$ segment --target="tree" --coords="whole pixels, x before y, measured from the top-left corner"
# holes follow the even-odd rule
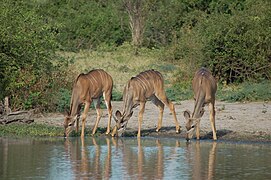
[[[128,13],[129,19],[129,25],[132,36],[132,43],[135,47],[135,52],[137,55],[138,48],[142,45],[144,32],[146,19],[148,14],[148,1],[142,0],[123,0],[126,12]]]

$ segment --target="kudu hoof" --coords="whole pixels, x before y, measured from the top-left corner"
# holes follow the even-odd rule
[[[176,129],[176,133],[179,134],[181,131],[181,127],[179,127]]]

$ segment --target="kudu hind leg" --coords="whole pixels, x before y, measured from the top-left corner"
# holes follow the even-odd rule
[[[163,114],[164,110],[164,105],[155,95],[152,100],[153,104],[155,104],[159,109],[159,114],[157,126],[156,132],[157,132],[161,129],[162,125]]]
[[[108,113],[108,121],[106,134],[109,134],[110,132],[111,123],[112,115],[112,109],[111,100],[111,96],[112,94],[110,90],[110,93],[104,93],[104,99],[107,107]]]
[[[141,102],[140,105],[139,109],[138,122],[138,132],[137,137],[139,138],[141,135],[141,126],[143,118],[143,116],[145,109],[145,103],[147,102]]]
[[[214,103],[215,102],[209,104],[210,119],[210,121],[212,129],[213,135],[213,140],[217,140],[216,132],[215,121],[215,110]]]
[[[173,115],[175,124],[176,126],[176,133],[180,133],[181,126],[179,125],[176,114],[175,109],[175,107],[173,103],[169,100],[168,99],[165,94],[164,92],[162,93],[157,95],[157,96],[170,110]]]

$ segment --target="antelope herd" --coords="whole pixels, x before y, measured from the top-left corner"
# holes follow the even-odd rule
[[[128,80],[123,92],[123,111],[116,110],[114,118],[117,124],[112,128],[111,136],[121,136],[125,130],[129,120],[133,114],[133,109],[139,106],[138,121],[138,132],[137,137],[141,137],[141,127],[146,101],[151,100],[154,105],[158,107],[160,111],[156,130],[157,132],[161,129],[164,109],[165,104],[169,108],[172,114],[176,128],[176,133],[180,133],[181,127],[178,122],[174,105],[167,97],[164,88],[164,78],[160,72],[153,70],[149,70],[142,72]],[[111,103],[113,84],[112,78],[108,73],[101,69],[95,69],[86,74],[80,74],[76,79],[74,83],[72,93],[70,105],[70,109],[64,120],[64,136],[68,137],[74,126],[76,123],[76,133],[79,129],[79,122],[81,106],[84,105],[84,109],[82,115],[82,126],[81,137],[84,137],[85,123],[91,103],[93,102],[97,112],[97,118],[92,133],[93,136],[97,129],[102,113],[100,106],[102,96],[103,96],[108,112],[108,121],[106,134],[110,133],[112,113],[112,107]],[[206,68],[200,68],[195,74],[192,83],[192,87],[195,101],[192,115],[189,110],[184,110],[184,116],[186,120],[186,137],[187,141],[192,138],[195,130],[196,130],[196,137],[199,141],[200,135],[200,120],[204,113],[204,106],[209,103],[210,120],[213,136],[213,140],[217,140],[215,124],[215,110],[214,106],[215,102],[215,94],[217,89],[216,80]]]

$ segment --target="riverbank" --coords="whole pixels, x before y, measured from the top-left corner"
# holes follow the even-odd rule
[[[216,124],[218,140],[248,141],[271,142],[271,102],[257,102],[239,103],[241,102],[231,103],[218,101],[215,106],[216,108]],[[185,138],[185,120],[183,116],[183,111],[186,109],[193,110],[193,100],[186,100],[188,101],[175,102],[175,107],[178,120],[183,129],[180,134],[175,134],[175,127],[172,114],[166,106],[165,109],[162,128],[159,133],[155,132],[159,111],[151,102],[147,102],[142,124],[142,136],[161,137],[178,137]],[[61,128],[63,123],[64,115],[59,113],[50,113],[35,117],[35,123],[50,126],[55,126]],[[205,113],[201,120],[201,139],[212,139],[212,133],[210,124],[208,107],[205,107]],[[134,111],[133,115],[129,121],[127,126],[127,130],[124,136],[136,136],[138,125],[137,121],[138,113],[138,107]],[[94,125],[96,116],[96,110],[90,110],[86,123],[86,129],[87,135],[89,135]],[[108,118],[106,109],[104,109],[102,118],[99,124],[99,131],[97,135],[103,135],[105,132]],[[113,111],[114,113],[117,109],[122,110],[122,102],[112,101]],[[115,123],[113,119],[112,120],[111,127],[113,127]],[[59,133],[63,135],[63,132]]]

